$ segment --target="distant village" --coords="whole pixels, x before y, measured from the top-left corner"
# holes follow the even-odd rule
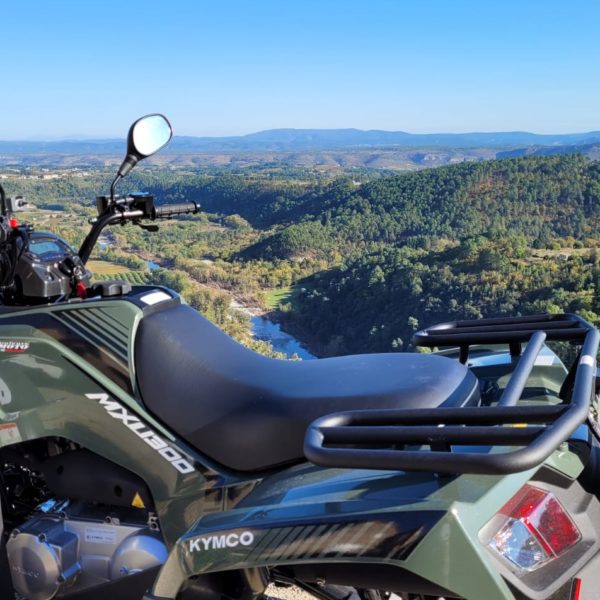
[[[37,167],[31,168],[4,168],[0,170],[0,180],[40,180],[55,180],[70,177],[74,177],[83,178],[91,175],[91,171],[79,168],[59,169],[53,169]]]

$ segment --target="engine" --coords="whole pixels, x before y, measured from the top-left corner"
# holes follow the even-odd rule
[[[152,518],[147,522],[124,522],[114,516],[103,514],[99,508],[64,501],[50,500],[41,505],[36,514],[12,532],[6,547],[15,591],[28,600],[49,600],[109,582],[159,566],[167,559],[167,549],[161,538],[157,525]]]

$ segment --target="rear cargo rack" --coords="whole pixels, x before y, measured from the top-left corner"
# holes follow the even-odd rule
[[[600,336],[595,328],[577,315],[565,314],[461,321],[440,324],[416,333],[412,340],[415,345],[434,347],[459,347],[461,362],[467,363],[471,344],[508,344],[512,355],[517,361],[511,376],[497,404],[490,407],[358,410],[336,413],[316,419],[307,430],[304,446],[305,456],[315,464],[327,467],[427,471],[443,473],[506,474],[528,470],[540,464],[587,419],[595,388],[596,360]],[[544,341],[562,341],[571,342],[581,347],[575,363],[566,378],[561,393],[563,403],[538,406],[517,406]],[[521,345],[526,342],[527,346],[521,355]],[[502,451],[502,447],[510,447],[509,451]]]
[[[509,344],[511,354],[518,356],[520,352],[521,343],[528,341],[535,332],[544,332],[548,341],[565,341],[577,343],[582,343],[587,333],[593,326],[577,315],[569,314],[551,315],[543,314],[530,316],[459,321],[441,323],[414,334],[412,343],[417,346],[430,347],[460,347],[460,362],[467,363],[469,347],[475,344]]]

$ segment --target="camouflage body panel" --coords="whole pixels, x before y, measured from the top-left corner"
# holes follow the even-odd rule
[[[264,479],[233,511],[203,516],[177,543],[160,573],[149,598],[174,599],[188,577],[214,572],[278,565],[368,562],[391,565],[418,575],[464,598],[480,600],[482,589],[490,600],[511,600],[515,598],[491,558],[478,541],[478,532],[492,517],[536,472],[530,471],[506,477],[465,475],[458,477],[437,477],[433,474],[378,471],[355,471],[327,469],[301,465]],[[553,455],[551,469],[568,479],[575,479],[584,466],[573,452],[563,451]]]
[[[473,560],[464,560],[464,554],[455,552],[475,542],[462,524],[463,512],[474,511],[483,526],[500,506],[530,478],[532,473],[523,473],[507,482],[505,478],[489,476],[481,477],[436,478],[430,474],[327,470],[304,466],[290,469],[264,481],[234,511],[203,516],[177,543],[158,577],[151,597],[174,599],[187,577],[213,572],[276,565],[368,562],[389,564],[421,575],[445,588],[472,598],[474,589],[489,591],[489,599],[513,599],[506,585],[482,552],[472,548]],[[457,576],[466,568],[469,572],[468,583]],[[432,553],[445,557],[438,565],[432,560]],[[288,490],[281,495],[274,490]]]
[[[169,547],[206,511],[222,510],[223,504],[221,484],[227,480],[201,461],[201,457],[144,411],[134,393],[135,379],[130,367],[132,339],[138,319],[142,318],[142,310],[130,302],[122,300],[83,303],[72,307],[50,307],[12,312],[0,318],[0,446],[55,436],[70,440],[136,473],[146,482],[154,499],[162,532]],[[98,400],[103,397],[118,403],[127,413],[137,418],[194,467],[190,473],[180,473],[151,446],[128,427],[121,411],[108,411]],[[113,328],[101,328],[107,319],[113,319]]]

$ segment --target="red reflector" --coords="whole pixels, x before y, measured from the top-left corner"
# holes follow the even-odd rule
[[[578,578],[574,578],[571,593],[570,600],[580,600],[581,588],[582,584],[582,580]]]
[[[564,510],[556,498],[549,494],[538,506],[530,518],[528,528],[533,527],[538,533],[542,542],[541,537],[557,557],[570,547],[579,541],[581,537],[580,533],[568,515]]]
[[[18,227],[18,223],[16,219],[12,218],[10,218],[9,221],[9,226],[14,229]]]
[[[536,488],[526,485],[498,511],[501,514],[517,519],[528,516],[532,511],[545,497],[545,492]]]
[[[76,285],[76,294],[79,298],[84,299],[88,298],[87,297],[87,290],[85,284],[82,282],[78,282]]]

